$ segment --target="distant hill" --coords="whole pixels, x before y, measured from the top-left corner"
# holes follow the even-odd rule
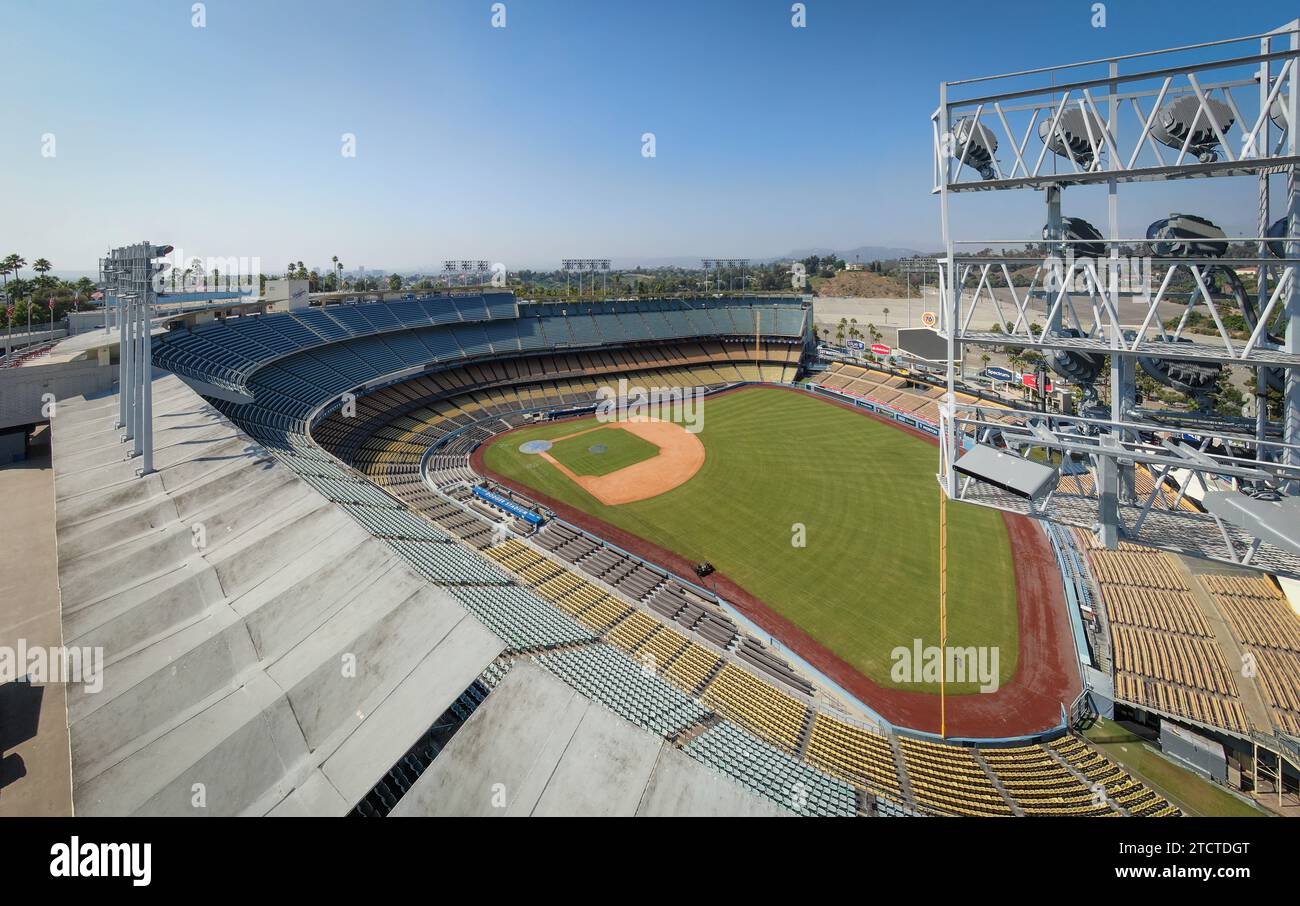
[[[904,248],[875,246],[859,246],[859,247],[842,250],[826,248],[812,248],[792,251],[781,259],[798,260],[815,255],[823,257],[832,255],[849,263],[857,261],[865,264],[879,260],[888,260],[903,257],[909,257],[922,254],[916,250]]]
[[[816,295],[826,297],[893,298],[904,298],[907,294],[906,284],[896,277],[864,271],[838,271],[833,278],[812,278],[811,286]],[[916,295],[919,290],[914,286],[911,294]]]

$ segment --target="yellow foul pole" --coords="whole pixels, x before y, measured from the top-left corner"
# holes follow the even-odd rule
[[[939,577],[940,585],[939,604],[940,608],[939,619],[939,647],[941,659],[940,688],[940,699],[941,713],[940,734],[941,738],[946,738],[946,694],[947,608],[947,512],[946,508],[947,494],[940,487],[939,546]]]

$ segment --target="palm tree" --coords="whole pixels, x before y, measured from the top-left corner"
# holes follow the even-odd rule
[[[52,264],[46,259],[42,257],[36,260],[31,268],[39,274],[38,283],[42,285],[46,284],[46,279],[45,275],[52,269]]]
[[[0,286],[7,285],[7,276],[11,271],[11,267],[7,259],[0,259]]]
[[[18,254],[14,253],[8,256],[5,260],[10,272],[17,278],[22,267],[26,266],[27,261]]]
[[[888,307],[882,309],[883,314],[887,324],[888,322],[888,318],[890,311]]]

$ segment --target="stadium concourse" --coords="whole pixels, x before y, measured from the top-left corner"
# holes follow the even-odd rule
[[[482,441],[542,413],[589,408],[603,375],[708,390],[796,379],[813,344],[809,307],[798,297],[730,297],[544,304],[473,292],[240,317],[167,335],[155,344],[153,364],[176,375],[154,377],[155,473],[136,480],[116,440],[117,397],[65,401],[54,423],[53,451],[65,643],[105,646],[108,670],[104,694],[69,694],[74,806],[83,814],[191,814],[200,788],[209,814],[428,814],[1175,815],[1179,810],[1063,725],[1023,740],[954,745],[889,724],[810,668],[757,638],[719,602],[685,579],[559,520],[537,521],[534,508],[484,486],[469,458]]]

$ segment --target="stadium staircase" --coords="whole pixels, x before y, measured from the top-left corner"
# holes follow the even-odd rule
[[[979,750],[976,748],[971,750],[974,759],[982,768],[993,786],[1006,801],[1015,816],[1024,817],[1025,813],[1005,787],[997,774],[990,766]]]

